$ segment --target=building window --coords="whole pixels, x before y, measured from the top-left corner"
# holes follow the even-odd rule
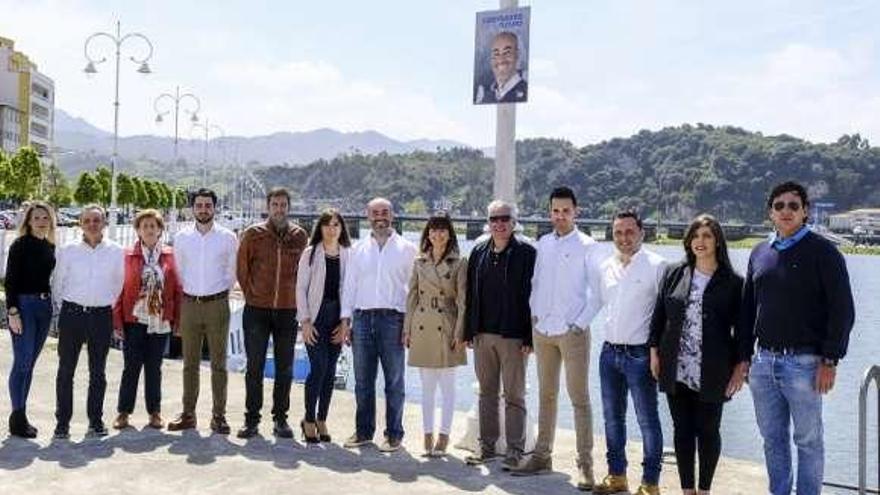
[[[48,139],[48,128],[40,123],[32,122],[30,127],[32,132],[36,135],[45,139]]]
[[[45,107],[36,103],[31,103],[31,110],[33,114],[42,119],[47,120],[49,119],[49,110]]]
[[[32,84],[31,92],[35,94],[44,99],[47,100],[49,99],[49,90],[43,87],[36,84]]]

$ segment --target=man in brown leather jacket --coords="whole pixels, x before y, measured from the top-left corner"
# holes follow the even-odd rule
[[[296,325],[295,281],[299,259],[308,242],[308,236],[304,229],[288,222],[290,196],[287,190],[275,187],[267,195],[268,218],[266,222],[254,225],[245,230],[242,236],[237,258],[237,277],[246,301],[243,316],[243,327],[247,359],[246,380],[246,403],[245,424],[237,433],[238,438],[250,438],[257,434],[263,399],[263,374],[269,337],[273,337],[275,373],[272,414],[274,422],[273,434],[281,438],[292,438],[293,434],[286,420],[289,408]]]

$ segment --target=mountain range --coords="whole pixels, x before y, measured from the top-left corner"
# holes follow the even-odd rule
[[[319,159],[331,159],[342,154],[406,153],[418,150],[429,151],[469,146],[455,141],[426,139],[399,141],[376,131],[342,132],[327,128],[301,132],[279,132],[267,135],[249,137],[229,136],[209,139],[208,164],[237,162],[252,165],[303,165]],[[112,153],[113,135],[80,118],[56,108],[55,115],[55,145],[59,152],[58,157],[61,168],[67,175],[95,167],[95,160],[106,161]],[[118,146],[121,162],[151,161],[170,162],[174,159],[173,137],[149,135],[120,136]],[[204,139],[179,139],[178,159],[193,163],[201,163],[205,152]]]

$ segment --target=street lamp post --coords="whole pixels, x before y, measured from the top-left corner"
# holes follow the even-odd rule
[[[154,109],[156,113],[156,123],[160,125],[163,121],[163,116],[173,112],[174,125],[173,158],[175,165],[178,159],[179,135],[179,115],[182,103],[189,101],[195,106],[192,110],[186,108],[182,109],[187,113],[191,115],[190,119],[194,124],[199,121],[198,114],[201,105],[199,99],[191,93],[180,94],[180,87],[176,85],[174,94],[166,93],[160,94],[154,101]],[[176,207],[176,192],[172,186],[172,210],[173,212],[172,223],[175,223],[177,214]],[[162,111],[159,105],[164,101],[170,101],[173,105],[173,109]]]
[[[119,82],[121,49],[123,44],[129,40],[140,39],[146,44],[148,51],[145,57],[139,59],[133,56],[128,58],[138,66],[137,72],[141,74],[150,74],[151,70],[147,62],[151,58],[153,51],[153,45],[147,37],[139,33],[121,34],[121,24],[117,20],[116,27],[116,34],[101,32],[94,33],[85,40],[84,47],[84,54],[88,62],[83,72],[89,75],[97,73],[96,65],[107,61],[106,57],[97,60],[89,55],[89,47],[91,42],[99,38],[107,38],[115,44],[115,76],[114,107],[114,129],[113,150],[111,160],[111,175],[110,216],[111,236],[115,237],[116,211],[117,207],[116,194],[116,167],[118,156],[118,147],[119,101]]]
[[[193,130],[200,128],[204,131],[203,160],[203,169],[202,186],[207,188],[207,170],[208,152],[209,138],[212,131],[219,133],[219,137],[225,137],[225,133],[222,127],[215,124],[211,124],[206,118],[203,123],[195,123],[193,126]]]

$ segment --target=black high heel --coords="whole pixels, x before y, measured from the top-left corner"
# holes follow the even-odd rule
[[[317,444],[321,442],[318,436],[309,437],[306,433],[305,424],[305,420],[302,420],[300,424],[301,428],[302,435],[304,440],[307,444]]]
[[[317,424],[316,422],[316,427],[319,438],[322,443],[328,443],[332,441],[332,437],[327,433],[321,433],[321,428],[317,427],[318,422]],[[325,425],[325,430],[326,428],[326,423]]]

